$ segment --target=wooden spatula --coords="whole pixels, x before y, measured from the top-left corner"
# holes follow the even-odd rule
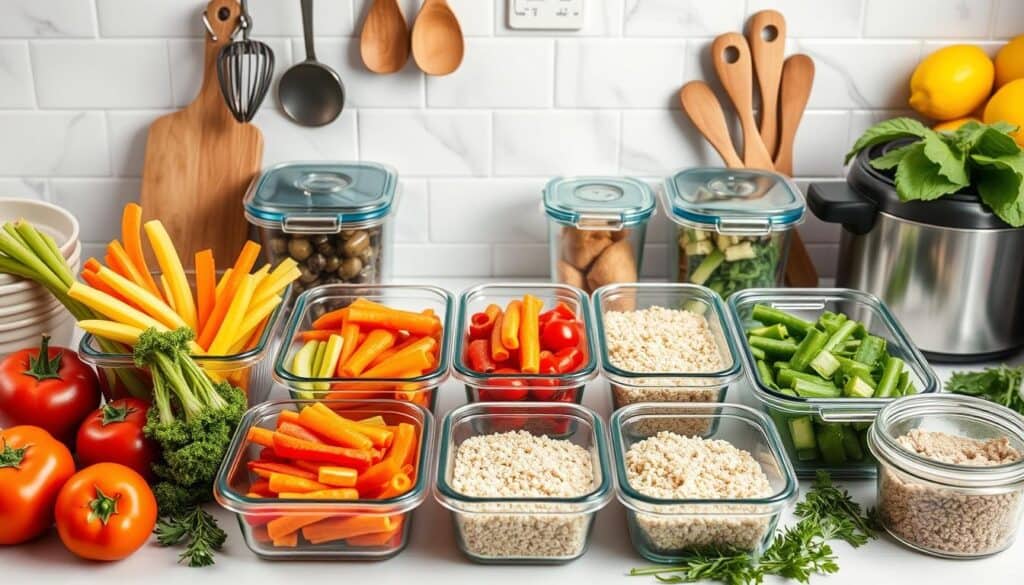
[[[205,35],[203,82],[197,97],[182,110],[158,118],[150,127],[147,140],[141,190],[141,203],[147,219],[158,218],[163,222],[174,241],[184,264],[191,266],[195,251],[212,247],[217,259],[227,260],[236,256],[245,240],[248,227],[243,212],[242,199],[247,186],[260,169],[263,150],[263,137],[257,126],[236,121],[229,110],[221,93],[216,75],[217,52],[227,43],[238,22],[240,7],[236,0],[211,0],[205,12],[211,31]]]
[[[712,58],[714,66],[722,84],[732,103],[742,126],[743,142],[743,160],[746,167],[754,169],[773,170],[772,158],[761,139],[753,113],[753,76],[750,49],[745,38],[737,33],[726,33],[717,37],[712,44]]]
[[[708,85],[702,81],[691,81],[683,86],[679,95],[681,106],[696,127],[721,156],[727,167],[732,168],[741,168],[745,167],[732,142],[723,110],[716,96]]]
[[[786,59],[783,69],[781,93],[780,138],[775,164],[778,171],[789,176],[793,175],[793,151],[795,136],[812,89],[815,72],[814,62],[808,55],[796,54]]]
[[[786,23],[782,14],[774,10],[763,10],[753,15],[748,23],[747,37],[750,47],[753,65],[761,99],[760,118],[760,135],[767,150],[773,157],[776,152],[778,137],[778,107],[779,89],[785,55]]]

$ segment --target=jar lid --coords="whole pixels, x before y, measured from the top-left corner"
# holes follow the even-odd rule
[[[774,172],[716,167],[699,167],[680,171],[665,180],[665,207],[674,222],[693,227],[713,227],[721,232],[764,233],[793,226],[802,221],[806,204],[798,188],[787,178]]]
[[[256,224],[280,228],[288,233],[334,233],[353,224],[363,224],[386,216],[392,207],[397,185],[397,173],[387,166],[370,162],[290,162],[276,165],[264,171],[250,186],[243,202],[247,219]]]
[[[608,229],[615,230],[645,222],[651,217],[655,208],[654,192],[646,182],[626,177],[558,177],[548,182],[543,193],[544,208],[548,216],[556,221],[581,228]]]

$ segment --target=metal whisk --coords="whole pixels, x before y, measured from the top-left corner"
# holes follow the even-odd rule
[[[241,13],[239,17],[239,27],[242,32],[242,40],[229,43],[222,48],[217,58],[217,74],[221,90],[229,109],[237,121],[245,123],[252,120],[262,103],[271,86],[275,60],[273,51],[266,43],[249,39],[252,20],[248,11],[247,0],[241,0]]]

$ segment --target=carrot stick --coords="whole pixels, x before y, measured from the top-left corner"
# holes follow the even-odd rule
[[[377,516],[362,515],[331,518],[302,527],[302,535],[312,544],[319,544],[332,541],[346,539],[362,535],[389,531],[394,530],[400,521],[395,519],[391,516]]]
[[[384,329],[375,329],[368,334],[366,339],[355,351],[344,365],[339,370],[344,377],[357,377],[362,373],[372,359],[395,344],[396,337],[394,332]]]
[[[316,473],[291,464],[277,461],[268,461],[258,460],[247,462],[248,469],[256,475],[265,479],[269,479],[271,474],[276,473],[292,476],[314,481],[318,478]]]
[[[408,371],[423,371],[433,365],[433,359],[427,351],[423,349],[408,353],[400,353],[386,360],[375,367],[363,373],[361,377],[374,378],[392,378],[400,375]]]
[[[283,410],[278,413],[278,422],[279,426],[283,422],[288,422],[298,424],[299,420],[299,413],[295,411],[291,410]]]
[[[385,426],[386,423],[382,416],[378,415],[370,417],[356,421],[359,425]]]
[[[247,440],[262,446],[269,447],[273,447],[273,430],[260,427],[251,427],[247,435]]]
[[[380,309],[371,307],[353,306],[349,306],[348,320],[355,323],[371,325],[397,331],[404,330],[411,334],[424,335],[432,335],[441,328],[440,320],[435,316],[430,316],[412,312],[393,309]]]
[[[350,306],[325,313],[314,321],[312,325],[314,329],[338,329],[348,322],[347,318]]]
[[[324,466],[319,468],[317,480],[321,483],[332,486],[349,488],[355,486],[357,481],[358,472],[352,468],[333,466]]]
[[[215,289],[216,296],[219,297],[222,293],[227,283],[230,279],[233,273],[233,269],[229,267],[224,272],[221,276],[220,280],[218,280],[217,285]]]
[[[109,267],[141,287],[145,288],[145,280],[131,261],[121,243],[117,240],[113,240],[107,244],[106,258]]]
[[[399,424],[395,432],[395,436],[391,448],[385,459],[393,461],[398,469],[407,463],[411,463],[415,453],[417,434],[416,428],[411,424],[403,422]]]
[[[351,430],[369,438],[372,442],[373,446],[379,448],[388,448],[393,442],[395,432],[385,426],[378,426],[350,420],[338,414],[322,403],[316,403],[310,408],[323,416],[330,419],[335,427],[343,427]]]
[[[335,330],[308,330],[300,332],[299,336],[300,340],[305,341],[315,340],[320,341],[327,341],[331,335],[337,335],[340,333]]]
[[[354,426],[345,424],[347,422],[328,408],[324,407],[328,414],[314,407],[306,407],[300,413],[299,423],[307,429],[335,444],[340,446],[363,450],[373,448],[373,443],[371,439],[357,430]]]
[[[331,487],[316,481],[296,476],[280,473],[271,473],[269,479],[269,489],[275,493],[288,492],[307,492],[329,489]]]
[[[526,294],[522,304],[522,319],[519,332],[520,350],[520,368],[523,373],[535,374],[539,372],[540,350],[539,315],[544,302],[532,295]]]
[[[399,517],[395,520],[394,529],[383,532],[366,534],[352,537],[345,540],[346,545],[361,547],[397,546],[397,542],[393,543],[395,541],[400,540],[404,517],[404,515]]]
[[[195,253],[195,274],[198,312],[197,317],[197,328],[201,331],[211,315],[216,299],[216,268],[214,255],[211,248]]]
[[[245,274],[237,292],[229,301],[229,308],[219,326],[219,330],[215,332],[214,340],[208,346],[204,346],[210,355],[226,355],[238,332],[245,312],[249,307],[255,286],[254,277],[250,274]]]
[[[501,339],[503,346],[509,349],[519,349],[519,331],[521,324],[521,317],[522,303],[518,300],[513,300],[507,305],[502,322],[501,333]]]
[[[261,333],[272,312],[284,301],[281,297],[272,297],[262,304],[258,304],[253,301],[250,301],[240,324],[231,347],[243,345],[246,341],[250,340],[253,335],[256,335],[258,341],[259,335],[255,334]]]
[[[276,431],[293,437],[317,443],[322,443],[324,442],[315,434],[302,425],[301,422],[299,424],[279,421]]]
[[[491,355],[494,362],[503,362],[509,359],[510,353],[508,349],[503,345],[501,332],[503,328],[504,314],[499,314],[496,319],[490,338],[491,348]]]
[[[403,472],[399,471],[384,485],[382,490],[377,496],[378,499],[390,499],[406,493],[411,489],[413,483],[410,477]]]
[[[340,328],[343,341],[342,352],[339,361],[339,369],[348,362],[357,347],[360,333],[360,327],[358,324],[345,322]],[[340,375],[340,371],[336,374]]]
[[[279,498],[286,499],[330,500],[355,500],[359,499],[359,492],[351,488],[335,488],[308,492],[282,492],[277,494]]]
[[[261,479],[254,482],[250,485],[248,494],[256,494],[262,497],[274,497],[275,494],[269,490],[269,480]]]
[[[107,267],[101,267],[97,274],[98,278],[125,298],[129,299],[142,310],[171,329],[176,329],[187,326],[184,320],[167,305],[161,295],[154,295],[144,288]]]
[[[260,251],[260,246],[254,242],[247,241],[232,268],[231,276],[224,285],[223,290],[218,294],[214,307],[208,320],[203,328],[198,340],[199,345],[208,348],[214,341],[233,303],[232,302],[244,280],[250,273]]]
[[[378,365],[417,341],[423,338],[409,335],[403,340],[396,340],[396,344],[387,350],[378,355],[368,366],[371,369]],[[401,333],[399,333],[398,338],[401,338]]]
[[[279,433],[274,433],[274,450],[281,457],[334,464],[340,466],[353,467],[360,471],[366,469],[372,464],[373,454],[370,450],[361,450],[322,444],[302,440]]]
[[[102,265],[99,261],[92,257],[89,257],[83,264],[83,270],[89,270],[87,271],[97,272]]]
[[[140,307],[130,299],[119,293],[103,281],[99,276],[97,272],[84,268],[80,274],[81,279],[87,284],[93,288],[113,297],[137,309]]]
[[[138,204],[130,203],[125,206],[122,216],[122,238],[124,242],[124,248],[127,256],[137,271],[142,277],[144,287],[156,296],[161,297],[161,292],[156,283],[147,264],[143,250],[141,235],[142,229],[142,209]]]
[[[323,515],[289,515],[283,516],[271,521],[266,525],[269,536],[275,541],[291,534],[297,534],[298,530],[322,521],[331,516]]]
[[[294,548],[298,546],[298,532],[296,531],[273,540],[272,541],[272,546],[279,548]]]

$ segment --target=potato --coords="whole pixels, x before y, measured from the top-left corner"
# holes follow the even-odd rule
[[[586,271],[593,261],[609,246],[613,243],[611,233],[606,230],[583,230],[569,226],[562,228],[561,258],[581,271]]]
[[[593,264],[586,277],[588,287],[591,291],[604,285],[616,283],[629,283],[636,282],[638,278],[637,268],[631,243],[627,239],[623,239],[606,248]]]
[[[558,282],[583,289],[587,288],[583,273],[567,262],[559,260],[557,267],[557,273],[556,278]]]

